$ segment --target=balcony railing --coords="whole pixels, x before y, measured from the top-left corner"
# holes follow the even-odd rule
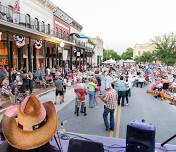
[[[43,22],[39,22],[38,19],[34,19],[27,15],[26,15],[19,13],[15,13],[13,9],[9,7],[4,6],[0,4],[0,19],[15,24],[22,26],[26,28],[32,29],[32,30],[36,31],[52,36],[56,37],[60,39],[72,42],[80,46],[87,48],[90,48],[88,47],[87,47],[86,43],[80,41],[70,36],[70,35],[59,32],[62,29],[57,29],[57,31],[53,29],[50,28],[50,24],[47,25]]]
[[[47,25],[42,22],[40,22],[36,19],[34,19],[30,17],[27,15],[26,15],[19,13],[15,13],[14,10],[8,7],[4,6],[0,4],[0,19],[5,20],[5,21],[13,23],[24,27],[29,28],[36,31],[41,32],[45,34],[60,38],[61,39],[65,40],[69,40],[69,35],[63,34],[59,32],[54,31],[56,30],[50,28],[50,25]],[[58,31],[60,30],[62,29],[58,29]]]

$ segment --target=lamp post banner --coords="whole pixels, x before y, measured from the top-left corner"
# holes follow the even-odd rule
[[[68,50],[63,50],[63,60],[66,61],[68,56]]]

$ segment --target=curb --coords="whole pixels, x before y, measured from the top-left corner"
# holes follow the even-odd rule
[[[47,94],[48,93],[55,90],[55,88],[53,88],[51,89],[46,91],[39,94],[35,94],[40,97]],[[1,115],[6,111],[4,110],[8,109],[8,106],[7,108],[0,109],[0,115]]]
[[[42,92],[38,94],[35,94],[39,97],[41,97],[49,93],[50,92],[55,91],[55,87],[53,88],[52,88],[44,92]],[[67,105],[74,100],[70,100],[72,101],[68,102],[61,107],[56,110],[59,112],[61,110]],[[3,109],[0,109],[0,117],[6,110],[7,109],[8,109],[8,107]],[[72,89],[72,87],[68,88],[71,89]],[[0,119],[0,121],[1,121],[1,120]]]
[[[35,94],[40,97],[47,94],[48,93],[55,90],[55,88],[53,88],[51,89],[46,91],[39,94]]]

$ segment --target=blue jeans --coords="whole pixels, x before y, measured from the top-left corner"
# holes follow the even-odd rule
[[[76,110],[78,106],[77,99],[76,97],[75,100],[75,112],[76,114]],[[80,109],[81,113],[85,112],[84,111],[84,107],[82,103]]]
[[[111,128],[109,129],[114,130],[114,109],[110,109],[105,106],[104,109],[103,116],[104,122],[106,129],[107,129]],[[108,115],[110,112],[110,126],[108,120]]]
[[[128,94],[129,97],[131,97],[131,89],[130,87]]]
[[[118,105],[120,105],[120,101],[122,97],[122,100],[121,105],[124,106],[124,100],[126,96],[126,91],[118,91]]]
[[[94,95],[94,91],[89,91],[89,108],[93,108],[95,105],[94,101],[95,102],[94,100],[95,96]]]

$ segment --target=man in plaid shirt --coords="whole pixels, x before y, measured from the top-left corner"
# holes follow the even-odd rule
[[[106,129],[106,131],[112,130],[113,132],[114,128],[114,113],[117,103],[117,94],[115,90],[109,85],[107,89],[106,87],[106,91],[104,95],[99,97],[101,98],[100,99],[105,103],[103,115],[104,122]],[[108,115],[110,112],[110,123],[109,125],[108,119]]]

